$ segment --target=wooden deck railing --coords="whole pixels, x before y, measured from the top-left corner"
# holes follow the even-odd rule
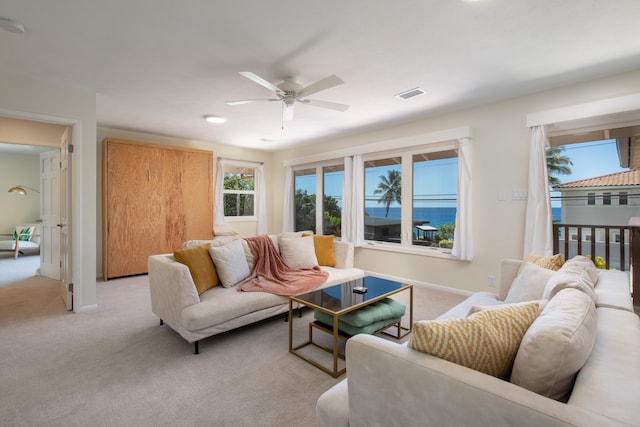
[[[639,271],[640,265],[640,227],[630,226],[613,226],[566,224],[553,224],[553,243],[554,253],[561,253],[566,260],[576,255],[590,256],[594,262],[601,256],[605,268],[631,272],[633,295],[640,295],[640,274],[634,275],[634,271]],[[634,306],[640,305],[640,298],[634,298]]]

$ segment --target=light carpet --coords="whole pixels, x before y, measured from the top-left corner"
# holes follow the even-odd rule
[[[98,310],[90,313],[73,314],[66,311],[59,293],[59,283],[27,272],[26,278],[0,287],[0,424],[8,426],[314,426],[315,422],[315,403],[321,394],[345,376],[335,379],[288,352],[288,329],[284,317],[280,316],[204,340],[200,345],[201,355],[193,355],[193,347],[167,326],[160,326],[158,318],[151,313],[147,275],[97,283]],[[461,300],[462,296],[420,287],[415,287],[415,319],[432,319]],[[294,335],[304,337],[312,312],[305,309],[302,319],[294,318]],[[3,258],[0,262],[0,284],[5,266]]]

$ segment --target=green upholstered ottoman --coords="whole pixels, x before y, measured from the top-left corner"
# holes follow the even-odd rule
[[[362,333],[368,334],[372,334],[388,326],[394,325],[400,321],[406,310],[404,305],[391,298],[387,298],[380,301],[373,303],[354,311],[339,316],[338,323],[338,328],[341,333],[351,336]],[[314,316],[315,320],[332,328],[333,326],[333,316],[329,315],[318,310],[314,310]]]

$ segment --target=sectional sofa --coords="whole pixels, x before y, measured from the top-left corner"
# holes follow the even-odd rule
[[[440,326],[467,322],[485,310],[534,304],[538,311],[518,345],[510,376],[502,379],[410,347],[416,343],[399,344],[375,336],[358,335],[347,341],[346,354],[347,378],[324,393],[317,402],[317,425],[321,427],[430,426],[598,426],[640,426],[638,411],[640,384],[640,320],[633,311],[628,273],[598,270],[579,259],[576,264],[550,272],[517,260],[503,260],[499,294],[476,293],[437,319],[423,325]]]

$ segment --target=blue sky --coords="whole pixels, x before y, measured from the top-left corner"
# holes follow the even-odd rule
[[[564,155],[570,158],[572,162],[570,175],[563,175],[557,176],[562,184],[568,182],[629,170],[620,167],[616,147],[615,140],[604,140],[578,144],[570,144],[565,146]],[[455,165],[458,159],[444,159],[439,161],[423,162],[416,164],[416,194],[450,194],[456,192],[457,182],[457,169]],[[325,193],[337,198],[341,202],[339,196],[342,191],[342,171],[325,174]],[[374,168],[367,181],[366,195],[372,195],[377,183],[377,176],[385,175],[394,165]],[[296,177],[296,184],[299,188],[306,189],[309,194],[315,194],[315,175]],[[383,206],[375,202],[369,202],[366,206]],[[560,207],[560,201],[553,201],[553,207]],[[551,196],[559,196],[560,192],[551,192]]]
[[[565,145],[564,155],[570,158],[573,164],[570,166],[572,173],[569,175],[561,175],[557,176],[561,183],[563,183],[615,173],[628,170],[628,168],[621,168],[619,162],[615,140],[605,140],[586,143]],[[560,200],[552,200],[552,207],[560,207]],[[560,192],[551,191],[551,197],[560,196]]]

